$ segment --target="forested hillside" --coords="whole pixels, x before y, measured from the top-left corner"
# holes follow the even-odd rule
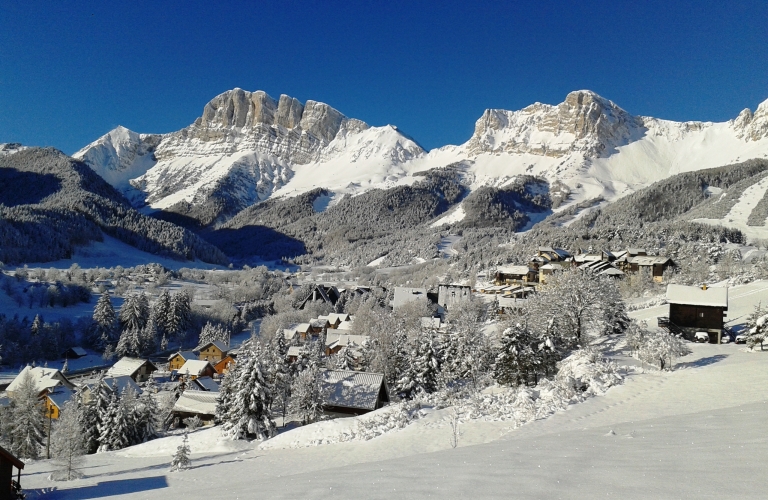
[[[0,158],[0,261],[8,263],[37,262],[48,261],[70,257],[75,246],[102,240],[102,231],[144,251],[179,259],[198,259],[213,263],[227,263],[227,258],[221,251],[189,231],[167,222],[147,217],[132,209],[127,201],[112,187],[83,163],[75,160],[52,148],[31,148]]]

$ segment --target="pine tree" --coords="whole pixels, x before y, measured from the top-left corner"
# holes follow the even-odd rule
[[[349,344],[343,346],[339,352],[335,356],[335,368],[339,370],[356,370],[357,361],[353,354],[352,350],[349,346]]]
[[[229,342],[229,333],[227,329],[220,324],[212,324],[209,320],[203,328],[199,336],[199,346],[203,346],[210,342],[219,341]]]
[[[136,328],[130,328],[123,331],[121,335],[115,351],[118,356],[132,356],[137,357],[141,355],[141,331]]]
[[[97,451],[99,444],[98,440],[99,434],[98,428],[99,422],[99,415],[98,404],[100,400],[99,394],[94,394],[88,403],[83,402],[82,397],[79,398],[78,413],[78,421],[84,441],[84,447],[85,453],[91,454]]]
[[[56,480],[72,480],[82,476],[79,469],[83,462],[83,456],[86,452],[85,439],[78,417],[78,411],[77,403],[69,400],[62,409],[61,414],[53,430],[51,445],[51,449],[57,468],[51,476]]]
[[[154,318],[158,332],[158,336],[162,338],[168,335],[169,329],[169,323],[172,313],[171,295],[166,288],[161,293],[154,305],[152,311],[152,316]]]
[[[186,431],[183,436],[183,440],[181,445],[177,447],[177,450],[172,459],[170,471],[173,472],[184,470],[190,467],[191,461],[189,456],[191,452],[188,443],[188,434]]]
[[[34,318],[33,322],[30,328],[30,332],[33,339],[39,337],[43,330],[44,322],[40,314],[36,314]]]
[[[130,434],[128,417],[125,412],[125,407],[121,402],[118,393],[117,386],[113,385],[112,393],[101,423],[99,427],[99,441],[100,445],[98,451],[102,452],[122,449],[130,444]]]
[[[270,409],[272,402],[272,397],[264,376],[264,369],[260,358],[261,352],[257,345],[256,345],[249,348],[249,352],[244,353],[242,362],[238,364],[238,377],[236,385],[236,389],[229,412],[223,425],[224,432],[234,439],[240,439],[251,436],[260,440],[267,439],[275,434],[275,424],[271,417]]]
[[[189,295],[186,291],[182,291],[173,295],[171,301],[171,313],[167,325],[167,335],[172,339],[182,342],[186,336],[187,330],[189,329],[191,321],[191,299]]]
[[[119,319],[122,331],[133,329],[140,330],[144,328],[149,316],[148,300],[145,294],[134,294],[127,296],[119,312]]]
[[[507,328],[502,334],[500,341],[500,347],[495,361],[493,377],[500,385],[516,386],[521,385],[527,376],[527,370],[529,363],[525,356],[530,356],[529,348],[531,340],[531,336],[527,329],[518,324],[512,327]]]
[[[109,345],[114,346],[118,340],[116,326],[117,317],[112,305],[110,297],[108,292],[104,292],[99,299],[94,309],[93,317],[94,327],[90,339],[91,345],[100,350],[104,350]]]
[[[234,365],[224,376],[220,385],[215,412],[215,422],[220,424],[228,422],[232,409],[236,391],[236,384],[239,377],[238,369],[238,365]]]
[[[292,414],[296,415],[300,415],[304,424],[310,423],[316,420],[321,414],[322,406],[324,402],[324,391],[322,383],[320,379],[320,370],[315,366],[311,366],[296,375],[291,386],[290,409]]]
[[[284,421],[288,403],[288,398],[290,394],[290,373],[287,363],[287,353],[288,347],[285,341],[285,336],[280,333],[273,336],[267,344],[264,359],[267,384],[273,396],[272,405],[272,409],[279,409]]]
[[[138,338],[139,348],[140,355],[148,355],[154,353],[158,347],[158,333],[154,319],[151,315],[145,326],[141,331]]]
[[[19,387],[15,390],[11,399],[11,411],[12,421],[10,431],[11,451],[17,456],[21,458],[37,459],[46,435],[43,408],[38,397],[38,390],[32,376],[27,372],[20,382]]]
[[[763,346],[768,335],[768,313],[762,306],[762,304],[757,304],[754,309],[747,319],[746,323],[747,339],[746,343],[748,348],[753,350],[759,345],[762,352]]]
[[[135,421],[136,431],[137,429],[138,442],[145,442],[153,439],[157,437],[157,424],[160,413],[159,407],[155,395],[157,388],[153,378],[151,376],[145,386],[144,390],[138,400]]]

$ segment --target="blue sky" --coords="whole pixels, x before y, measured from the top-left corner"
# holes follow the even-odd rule
[[[56,147],[70,154],[120,124],[139,132],[171,132],[190,124],[213,96],[235,87],[326,102],[345,114],[375,125],[395,124],[427,148],[465,142],[471,134],[476,120],[486,108],[519,109],[533,102],[560,103],[570,90],[590,88],[633,113],[670,119],[724,121],[768,99],[768,2],[638,1],[432,2],[388,0],[384,2],[280,1],[236,2],[216,1],[95,2],[66,0],[37,2],[0,2],[0,141]]]

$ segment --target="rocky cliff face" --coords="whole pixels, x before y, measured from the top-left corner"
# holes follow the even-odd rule
[[[154,153],[163,136],[158,134],[139,134],[124,127],[119,126],[74,154],[73,157],[85,162],[110,184],[121,189],[128,187],[129,180],[143,174],[156,163]]]
[[[578,151],[586,157],[607,155],[617,146],[625,144],[633,138],[643,133],[643,120],[628,113],[610,101],[590,91],[576,91],[568,94],[564,102],[555,106],[537,103],[518,111],[510,111],[494,109],[487,110],[476,123],[474,134],[466,146],[470,154],[475,155],[482,153],[526,153],[556,157],[561,157]]]
[[[235,88],[218,96],[205,105],[202,116],[188,127],[165,137],[155,154],[160,161],[192,154],[231,154],[241,151],[254,151],[270,154],[295,164],[305,164],[319,159],[322,151],[340,132],[355,133],[370,128],[364,122],[346,117],[327,104],[309,100],[304,105],[296,99],[283,94],[277,102],[263,91],[249,92]]]
[[[748,141],[757,141],[761,139],[768,138],[768,99],[757,107],[756,111],[753,114],[750,109],[744,109],[731,123],[736,130],[739,137]]]

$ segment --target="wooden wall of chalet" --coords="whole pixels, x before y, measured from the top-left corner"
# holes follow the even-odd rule
[[[670,313],[669,317],[671,322],[680,327],[697,328],[705,330],[712,329],[723,329],[724,325],[724,314],[726,309],[722,307],[714,307],[678,304],[670,304]]]
[[[12,500],[11,483],[13,479],[13,466],[11,462],[7,461],[0,455],[0,500]]]

